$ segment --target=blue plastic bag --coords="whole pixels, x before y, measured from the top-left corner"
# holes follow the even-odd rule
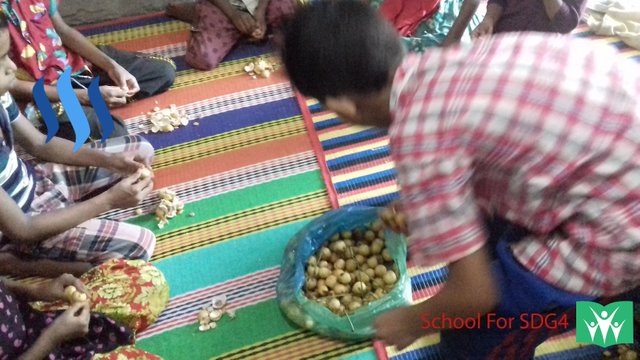
[[[335,314],[318,302],[306,298],[303,291],[307,260],[335,234],[364,227],[378,219],[378,208],[354,206],[333,210],[308,224],[291,239],[286,247],[277,287],[277,300],[282,310],[289,319],[299,326],[328,337],[349,340],[359,340],[372,338],[374,334],[373,323],[376,317],[382,313],[393,308],[410,304],[412,297],[410,279],[406,271],[406,258],[407,250],[406,239],[401,235],[385,229],[385,244],[399,271],[399,277],[394,289],[382,298],[366,305],[349,314],[349,318]],[[352,329],[349,319],[353,325]]]

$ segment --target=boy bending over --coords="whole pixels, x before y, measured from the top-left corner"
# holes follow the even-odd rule
[[[282,59],[295,87],[305,95],[313,96],[349,123],[389,128],[391,152],[396,164],[401,191],[401,204],[407,218],[411,258],[417,265],[428,266],[449,262],[449,279],[438,294],[419,304],[389,311],[376,320],[377,337],[402,349],[432,329],[423,329],[422,315],[467,318],[491,312],[506,317],[575,307],[575,301],[617,296],[640,286],[640,87],[640,70],[635,63],[620,59],[612,48],[597,47],[584,40],[527,33],[497,36],[485,41],[460,47],[428,50],[422,55],[411,54],[404,56],[396,32],[371,9],[358,1],[320,1],[300,9],[285,30]],[[442,332],[444,351],[451,358],[486,359],[513,330],[493,329]],[[536,344],[518,349],[518,358],[531,358]]]

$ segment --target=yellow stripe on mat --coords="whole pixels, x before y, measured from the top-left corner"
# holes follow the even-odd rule
[[[341,157],[353,154],[364,151],[371,150],[388,146],[388,140],[381,140],[376,142],[369,144],[356,147],[329,154],[325,153],[325,160],[332,160]]]
[[[372,198],[386,195],[400,191],[396,184],[391,186],[389,186],[362,193],[347,197],[343,198],[339,198],[339,202],[341,206]]]
[[[321,134],[320,133],[318,137],[320,141],[323,141],[344,136],[350,135],[370,129],[372,127],[356,126],[351,126],[346,128],[336,130]]]
[[[328,113],[326,114],[318,115],[313,117],[312,119],[314,123],[316,123],[337,118],[337,115],[334,113]]]
[[[388,162],[372,167],[361,170],[339,175],[334,176],[332,180],[334,184],[340,182],[347,181],[355,178],[364,177],[376,173],[392,169],[394,168],[394,163]]]
[[[243,66],[259,56],[242,59],[224,62],[214,69],[209,71],[201,71],[192,69],[180,71],[178,76],[171,89],[178,89],[222,79],[240,75],[247,76]],[[281,67],[281,62],[273,53],[260,56],[276,66],[277,68]]]
[[[191,29],[191,25],[180,21],[171,21],[162,23],[143,26],[94,35],[87,37],[95,44],[109,44],[140,39],[172,33],[189,31]]]

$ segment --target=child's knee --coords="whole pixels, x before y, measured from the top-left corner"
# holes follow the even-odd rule
[[[160,60],[156,61],[155,68],[154,72],[158,75],[158,80],[157,80],[160,84],[157,89],[156,93],[160,93],[164,92],[170,88],[173,84],[175,80],[176,76],[176,69],[174,64],[173,64],[168,60]]]
[[[139,258],[146,261],[150,260],[155,250],[156,244],[156,239],[155,235],[150,229],[142,228],[144,238],[142,246],[145,250],[143,255]]]
[[[219,49],[213,47],[206,53],[195,50],[191,50],[187,52],[185,59],[186,63],[194,69],[206,71],[211,70],[217,67],[226,54],[218,53]]]
[[[111,240],[111,247],[99,255],[91,262],[95,265],[99,265],[111,260],[117,259],[132,260],[140,260],[149,261],[155,249],[156,243],[156,238],[152,231],[148,229],[131,225],[128,226],[138,228],[128,236],[124,237],[115,238]]]

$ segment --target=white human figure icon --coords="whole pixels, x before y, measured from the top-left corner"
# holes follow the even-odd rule
[[[587,327],[592,340],[593,341],[594,341],[596,330],[597,332],[598,325],[593,321],[592,321],[589,323],[588,324],[586,320],[583,320],[585,323]]]
[[[619,308],[617,308],[609,315],[606,311],[602,311],[600,317],[591,307],[591,310],[595,317],[603,338],[603,342],[606,342],[606,339],[612,320]]]
[[[612,332],[613,332],[616,343],[618,341],[618,337],[620,333],[622,327],[626,320],[624,320],[620,323],[616,322],[611,325]]]

